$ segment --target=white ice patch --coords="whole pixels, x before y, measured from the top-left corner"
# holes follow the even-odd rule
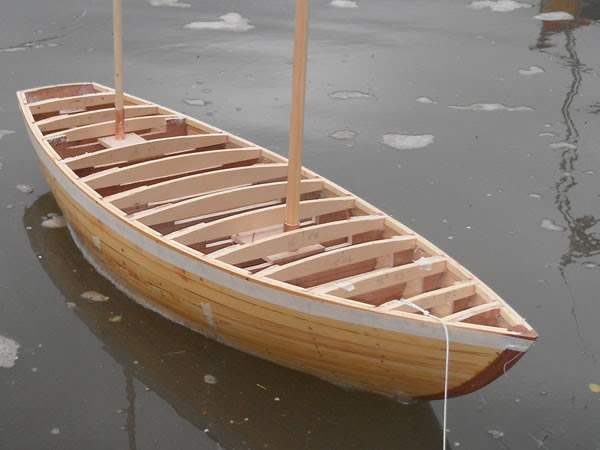
[[[0,335],[0,368],[9,368],[13,367],[17,358],[18,350],[20,346],[16,341]]]
[[[534,19],[545,21],[558,21],[573,20],[574,16],[566,12],[561,11],[554,12],[544,13],[534,16]]]
[[[178,0],[150,0],[149,3],[153,6],[162,6],[175,7],[186,8],[191,7],[191,4],[185,3],[181,3],[180,4]]]
[[[566,142],[559,142],[557,143],[553,143],[549,145],[549,148],[556,150],[574,150],[578,148],[574,145]]]
[[[185,99],[184,102],[185,103],[189,105],[196,106],[205,106],[209,103],[208,102],[202,99]]]
[[[505,105],[497,103],[480,103],[478,104],[474,104],[467,106],[449,106],[450,109],[460,110],[475,111],[483,111],[487,112],[500,111],[534,111],[534,109],[527,106],[523,106],[509,107]]]
[[[557,224],[551,220],[549,219],[543,219],[540,225],[540,227],[548,231],[559,231],[561,232],[566,230],[567,229],[563,226]]]
[[[356,1],[346,0],[332,0],[330,4],[332,6],[340,8],[356,8],[358,7],[358,3]]]
[[[337,91],[329,94],[329,97],[333,99],[346,100],[350,99],[371,98],[373,97],[373,95],[366,93],[358,91]]]
[[[527,76],[539,74],[546,72],[540,67],[536,66],[530,66],[529,69],[520,69],[519,72],[521,75],[525,75]]]
[[[547,132],[546,132],[539,133],[539,136],[542,137],[555,137],[558,135],[555,133]]]
[[[431,145],[434,141],[434,136],[429,134],[425,135],[412,135],[390,134],[383,135],[382,143],[396,149],[402,150],[422,148]]]
[[[358,134],[356,131],[350,130],[337,130],[329,134],[329,137],[339,140],[346,140],[356,138],[354,137]]]
[[[15,133],[15,131],[11,130],[0,130],[0,139],[1,139],[5,136]]]
[[[480,1],[474,1],[470,4],[466,6],[472,9],[480,10],[488,8],[492,11],[499,12],[509,12],[521,8],[531,8],[533,5],[526,3],[522,3],[511,0],[499,0],[497,1],[484,0]]]
[[[431,99],[427,97],[420,97],[416,99],[416,101],[422,104],[436,104],[439,102],[434,101]]]
[[[215,30],[226,31],[243,32],[248,31],[254,28],[254,25],[249,25],[249,19],[243,17],[237,13],[228,13],[220,17],[221,21],[207,22],[194,22],[186,24],[184,28],[203,30]]]
[[[41,224],[42,227],[49,228],[62,228],[66,227],[66,221],[64,217],[60,216],[54,216],[43,220]]]
[[[25,184],[20,184],[15,187],[21,192],[27,194],[31,194],[34,190],[32,186]]]
[[[540,199],[542,198],[542,195],[537,193],[533,193],[529,194],[530,199],[531,198]]]

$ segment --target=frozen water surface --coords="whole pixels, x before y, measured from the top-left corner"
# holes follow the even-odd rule
[[[151,1],[149,3],[153,6],[164,6],[175,7],[186,8],[191,7],[191,4],[185,3],[181,3],[177,0],[150,0]]]
[[[25,184],[20,184],[15,187],[21,192],[27,194],[31,194],[34,190],[32,186]]]
[[[359,134],[355,131],[351,130],[337,130],[329,134],[329,137],[334,138],[332,139],[345,140],[352,139]]]
[[[358,7],[358,3],[356,1],[346,0],[332,0],[330,4],[332,6],[340,8],[356,8]]]
[[[192,106],[205,106],[210,103],[205,100],[201,99],[185,99],[184,102],[185,103]]]
[[[572,150],[577,149],[577,145],[571,144],[567,142],[559,142],[557,143],[553,143],[549,145],[549,148],[556,150]]]
[[[2,139],[2,137],[15,133],[15,131],[11,130],[0,130],[0,139]]]
[[[423,104],[436,104],[439,102],[434,101],[431,99],[427,97],[420,97],[416,99],[417,102]]]
[[[534,16],[534,19],[545,21],[562,21],[573,20],[574,16],[568,12],[560,11],[556,11],[554,12],[550,12],[544,13]]]
[[[462,105],[454,106],[454,105],[448,107],[451,109],[459,110],[476,111],[483,111],[487,112],[500,111],[534,111],[534,109],[530,107],[526,106],[521,106],[511,107],[498,103],[480,103],[467,106],[460,106]]]
[[[0,335],[0,368],[9,368],[13,367],[17,358],[18,350],[20,346],[17,342],[9,338]]]
[[[540,227],[548,231],[557,231],[561,232],[567,230],[564,226],[556,224],[555,222],[549,219],[543,219],[541,222]]]
[[[329,94],[329,97],[333,99],[343,100],[354,99],[369,98],[373,98],[374,96],[370,94],[359,91],[336,91]]]
[[[200,30],[217,30],[226,31],[243,32],[248,31],[254,28],[254,25],[249,24],[249,19],[243,17],[237,13],[230,13],[220,16],[221,21],[205,22],[192,22],[185,25],[185,28]]]
[[[530,66],[530,68],[528,69],[520,69],[519,72],[522,75],[524,75],[528,76],[533,75],[544,73],[543,69],[537,66]]]
[[[413,135],[391,134],[385,134],[382,139],[382,143],[393,148],[402,150],[411,149],[416,149],[426,147],[430,145],[434,142],[434,136],[429,134],[423,135]]]
[[[508,12],[513,11],[520,8],[530,8],[533,6],[528,3],[522,3],[511,0],[499,0],[495,1],[485,0],[479,1],[474,1],[466,7],[478,10],[489,8],[493,11],[498,12]]]
[[[46,219],[42,219],[41,226],[47,228],[63,228],[67,226],[66,221],[64,217],[60,216],[53,216],[55,217],[50,217]]]

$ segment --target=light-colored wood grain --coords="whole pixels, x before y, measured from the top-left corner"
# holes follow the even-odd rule
[[[502,306],[499,301],[494,301],[490,303],[485,303],[447,316],[443,318],[446,322],[450,322],[454,321],[459,322],[470,318],[477,315],[497,309],[500,309]]]
[[[285,215],[285,205],[277,205],[228,217],[208,223],[198,224],[176,231],[164,237],[168,239],[173,239],[180,243],[188,245],[198,242],[203,242],[235,234],[267,227],[281,223]],[[299,215],[301,219],[315,216],[319,216],[337,211],[351,209],[355,206],[354,198],[329,198],[300,202]]]
[[[152,140],[147,142],[117,149],[108,149],[75,157],[63,159],[63,163],[73,170],[81,169],[90,167],[114,164],[121,162],[134,162],[158,157],[182,151],[222,144],[227,143],[229,138],[226,134],[215,133],[208,134],[185,136],[176,136]]]
[[[192,195],[196,195],[227,188],[231,188],[248,184],[268,181],[283,177],[286,173],[286,164],[258,164],[253,166],[229,169],[187,176],[167,181],[150,186],[137,188],[107,197],[107,201],[120,208],[130,207],[136,205],[163,202]]]
[[[28,106],[33,115],[55,112],[62,110],[74,109],[92,107],[107,104],[114,104],[115,97],[113,93],[99,92],[101,93],[96,93],[63,98],[43,100],[37,102],[29,103]]]
[[[110,121],[94,124],[46,135],[45,139],[49,140],[60,139],[68,142],[72,142],[85,139],[93,139],[105,136],[114,135],[114,120]],[[138,117],[125,119],[125,132],[135,132],[140,130],[158,128],[164,128],[168,119],[176,119],[177,115],[158,115],[149,117]]]
[[[135,213],[130,217],[146,225],[153,225],[171,221],[177,221],[191,217],[209,214],[284,198],[285,194],[285,182],[277,182],[268,184],[245,186],[190,199],[174,204],[170,204]],[[302,194],[320,191],[323,187],[323,182],[319,180],[302,180],[300,188]]]
[[[304,124],[304,115],[306,72],[306,66],[308,30],[309,0],[296,0],[294,50],[292,88],[292,102],[290,120],[289,155],[288,168],[288,184],[286,198],[286,211],[285,226],[286,230],[298,228],[299,224],[299,203],[300,199],[299,186],[301,176]]]
[[[310,245],[317,244],[378,229],[384,227],[384,218],[375,216],[352,217],[348,220],[317,225],[311,227],[290,231],[284,234],[271,237],[241,246],[234,246],[214,253],[209,256],[231,264],[236,264],[270,255],[302,248]]]
[[[260,276],[264,276],[281,281],[286,281],[291,279],[303,277],[323,271],[348,265],[379,257],[383,255],[392,254],[414,248],[417,240],[414,236],[399,236],[396,238],[386,239],[378,241],[367,242],[349,247],[340,248],[323,253],[283,266],[273,266],[256,274]]]
[[[105,109],[89,111],[67,115],[53,116],[49,118],[38,121],[36,124],[42,132],[47,133],[58,130],[74,128],[108,121],[114,118],[115,114],[115,108],[105,108]],[[130,118],[158,114],[158,107],[155,105],[133,105],[129,106],[125,106],[124,114],[126,118]]]
[[[209,151],[198,153],[167,156],[161,159],[143,162],[128,166],[114,168],[98,172],[83,178],[81,181],[86,183],[91,187],[95,189],[116,185],[122,185],[198,171],[231,163],[256,159],[260,157],[262,151],[258,148],[247,148],[245,149],[236,149]]]
[[[417,295],[412,297],[405,298],[412,303],[424,309],[427,309],[435,307],[439,305],[450,303],[460,299],[475,295],[476,287],[479,282],[475,280],[461,282],[451,286]],[[416,310],[406,305],[401,305],[391,309],[397,311],[407,311],[411,312]]]
[[[426,271],[422,265],[413,263],[401,266],[384,269],[380,269],[372,272],[351,277],[344,280],[345,287],[340,287],[334,282],[321,287],[316,287],[310,290],[315,292],[324,293],[345,298],[358,296],[368,292],[383,289],[391,286],[398,285],[417,279],[421,280],[428,276],[442,273],[446,270],[447,260],[442,257],[433,257],[430,267]]]

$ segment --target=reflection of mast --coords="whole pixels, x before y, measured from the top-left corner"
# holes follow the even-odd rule
[[[571,190],[578,184],[576,177],[575,167],[578,159],[578,150],[579,132],[571,114],[572,105],[579,92],[582,80],[582,73],[586,68],[581,62],[576,50],[576,40],[574,34],[574,29],[581,25],[586,25],[591,22],[580,14],[583,10],[580,0],[543,0],[541,7],[541,13],[563,11],[572,14],[576,19],[569,21],[544,21],[536,46],[538,50],[546,52],[553,45],[549,42],[552,34],[560,32],[564,33],[566,54],[557,56],[569,70],[572,76],[572,80],[561,107],[561,113],[565,130],[564,147],[561,151],[561,158],[559,166],[561,173],[559,180],[555,184],[555,203],[559,212],[565,221],[569,243],[568,250],[562,255],[559,265],[559,270],[572,300],[571,312],[575,322],[577,335],[585,354],[587,347],[580,332],[576,309],[576,302],[566,278],[566,267],[580,259],[600,254],[600,236],[594,233],[593,229],[600,221],[599,219],[591,215],[582,215],[578,217],[573,210],[570,195]],[[591,355],[592,359],[596,362],[595,356]]]
[[[123,370],[126,381],[126,393],[128,402],[127,417],[127,421],[126,425],[128,436],[129,446],[129,450],[137,450],[136,437],[136,427],[135,404],[136,396],[135,391],[135,387],[133,382],[133,378],[127,367],[123,365]]]

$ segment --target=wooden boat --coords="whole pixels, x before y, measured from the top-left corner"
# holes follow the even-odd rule
[[[128,137],[121,141],[114,139],[115,91],[95,83],[78,83],[20,91],[17,95],[42,170],[79,246],[109,277],[144,304],[212,338],[261,357],[344,385],[389,396],[434,399],[443,397],[446,341],[442,324],[410,306],[414,304],[441,319],[449,330],[450,352],[448,384],[450,397],[469,393],[489,383],[513,365],[527,350],[538,335],[508,304],[461,265],[418,234],[356,196],[305,168],[301,171],[298,229],[284,232],[287,159],[249,141],[166,108],[129,95],[124,96],[124,129]]]
[[[59,210],[51,193],[46,193],[24,209],[23,226],[29,228],[27,236],[34,254],[42,256],[37,261],[67,302],[73,302],[71,312],[101,343],[102,348],[116,363],[116,373],[122,372],[124,389],[127,393],[127,433],[133,443],[136,433],[136,412],[144,401],[140,392],[146,387],[170,405],[177,415],[205,433],[223,449],[252,448],[296,449],[369,448],[373,447],[373,430],[380,430],[376,443],[379,448],[405,447],[414,450],[429,450],[437,447],[442,439],[441,425],[428,401],[406,406],[357,392],[351,394],[306,375],[270,364],[203,338],[128,300],[97,275],[92,273],[66,230],[40,227],[40,217]],[[81,293],[92,288],[110,296],[109,302],[90,302],[80,298]],[[204,378],[209,373],[219,381],[214,385],[205,383]],[[232,426],[230,420],[241,422],[248,417],[250,426]],[[116,314],[123,316],[123,323],[115,324],[109,320]],[[280,407],[274,407],[273,396],[281,396]],[[369,409],[369,423],[364,422],[364,410]],[[318,410],[318,426],[313,418]],[[120,386],[116,375],[116,390]],[[160,448],[161,442],[153,444]]]

